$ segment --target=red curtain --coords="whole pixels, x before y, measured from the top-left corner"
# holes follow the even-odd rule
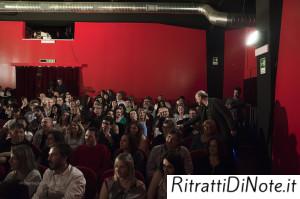
[[[62,79],[64,84],[66,88],[72,95],[77,96],[79,95],[80,69],[79,67],[33,67],[25,66],[27,67],[18,66],[16,69],[16,88],[18,97],[25,96],[31,99],[35,98],[40,92],[47,93],[47,91],[51,85],[56,86],[56,79]]]

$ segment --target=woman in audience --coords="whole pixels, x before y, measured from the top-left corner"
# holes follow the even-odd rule
[[[39,172],[36,168],[36,164],[35,160],[34,155],[30,147],[26,145],[19,145],[17,146],[12,147],[11,153],[11,157],[9,161],[12,170],[6,177],[3,184],[1,184],[1,189],[5,188],[7,190],[0,190],[1,194],[6,192],[6,194],[11,195],[9,194],[14,194],[13,192],[17,191],[17,187],[20,185],[25,185],[28,189],[28,194],[30,198],[36,190],[41,180],[41,176]],[[28,196],[22,196],[22,198],[28,198]],[[15,190],[13,189],[16,188]]]
[[[201,174],[210,175],[210,174],[219,175],[227,175],[232,174],[233,169],[234,171],[233,165],[230,161],[231,159],[225,154],[227,150],[225,148],[223,143],[218,138],[214,137],[208,141],[208,156],[204,159],[202,167],[203,171]],[[200,174],[201,173],[194,173],[196,174]]]
[[[51,109],[50,117],[54,119],[53,120],[54,125],[58,124],[60,120],[61,114],[61,108],[58,104],[54,104]]]
[[[202,126],[203,128],[203,133],[202,133],[195,135],[191,145],[190,150],[201,150],[206,151],[208,142],[210,138],[219,136],[218,135],[217,128],[216,124],[214,120],[209,119],[204,121]]]
[[[184,104],[180,104],[178,105],[177,106],[175,111],[174,118],[176,123],[186,119],[188,119],[189,115],[185,113],[185,108]]]
[[[65,133],[69,126],[71,121],[70,117],[70,113],[66,111],[65,110],[62,114],[62,115],[59,122],[59,126],[61,129],[63,133]]]
[[[166,199],[167,197],[167,175],[185,175],[185,172],[183,160],[180,154],[177,153],[173,151],[168,151],[162,158],[160,169],[155,172],[150,183],[147,196],[148,199]]]
[[[126,133],[134,137],[138,147],[138,149],[142,150],[145,154],[148,154],[149,150],[149,145],[147,139],[144,135],[143,133],[143,129],[142,125],[137,122],[138,121],[134,121],[130,123],[126,131]]]
[[[144,183],[136,178],[135,175],[134,163],[131,155],[127,153],[121,153],[116,157],[114,165],[114,176],[105,179],[102,186],[100,193],[100,199],[114,199],[118,198],[127,199],[142,199],[146,198],[146,189]]]
[[[84,136],[85,134],[83,126],[78,122],[72,121],[70,126],[69,127],[66,132],[65,139],[66,144],[69,144],[72,149],[74,149],[79,146],[79,145],[84,144]]]
[[[124,152],[129,153],[131,154],[134,161],[134,163],[135,169],[139,171],[143,174],[145,174],[146,158],[144,152],[139,149],[138,150],[137,144],[135,140],[134,136],[128,134],[124,134],[121,138],[120,143],[120,149],[117,151],[117,155]]]

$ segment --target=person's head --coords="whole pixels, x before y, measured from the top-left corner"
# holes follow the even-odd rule
[[[41,125],[44,130],[48,130],[52,128],[53,126],[53,122],[52,118],[48,117],[46,117],[42,119],[41,124]]]
[[[180,114],[184,114],[185,112],[185,108],[183,104],[179,104],[177,107],[177,112]]]
[[[139,108],[138,112],[138,116],[139,120],[144,121],[145,121],[147,117],[146,110],[143,108]]]
[[[92,147],[92,146],[96,146],[97,142],[96,133],[97,132],[96,128],[90,128],[86,131],[85,136],[85,141],[86,145]]]
[[[195,95],[195,100],[199,106],[200,105],[203,104],[204,101],[207,101],[208,95],[205,91],[201,90],[199,90]]]
[[[57,83],[58,85],[62,85],[63,83],[62,79],[57,79]]]
[[[165,175],[184,175],[185,173],[184,165],[184,161],[180,154],[174,151],[168,151],[162,158],[160,168],[161,172]]]
[[[57,97],[56,103],[61,106],[64,104],[64,100],[63,97]]]
[[[57,144],[53,146],[50,149],[48,158],[49,166],[50,169],[55,171],[59,171],[65,168],[68,164],[69,158],[71,154],[72,150],[70,146],[67,144]]]
[[[98,105],[95,104],[93,108],[93,112],[94,112],[96,116],[101,116],[102,114],[103,108],[101,104],[96,104]]]
[[[180,146],[181,142],[181,134],[179,130],[175,129],[174,129],[167,134],[166,135],[165,139],[166,143],[166,146],[168,150],[174,150]]]
[[[210,119],[209,120],[205,120],[203,123],[203,131],[205,135],[210,136],[215,135],[217,132],[217,126],[215,121]]]
[[[151,97],[148,96],[144,98],[143,102],[143,106],[142,107],[146,109],[148,109],[151,105],[152,101]]]
[[[175,124],[173,120],[168,118],[163,122],[162,126],[162,130],[164,134],[165,135],[166,135],[174,129],[175,129]]]
[[[25,134],[24,127],[23,125],[17,122],[16,122],[10,127],[10,131],[11,143],[16,144],[22,143],[23,142],[25,138]]]
[[[189,111],[189,118],[192,119],[196,117],[197,116],[197,112],[195,108],[190,108]]]
[[[118,107],[116,110],[116,115],[115,113],[116,118],[119,118],[123,116],[123,112],[122,108]]]
[[[120,178],[127,179],[133,179],[135,178],[135,174],[134,163],[132,156],[128,153],[120,153],[116,158],[114,164],[114,176],[116,180]]]
[[[158,116],[161,117],[166,118],[170,116],[169,109],[166,107],[162,107],[160,108],[159,108],[158,112]]]
[[[47,140],[46,140],[48,148],[49,147],[51,147],[55,145],[56,144],[65,143],[65,140],[64,135],[61,131],[57,130],[50,130],[47,135]]]
[[[128,126],[127,131],[125,131],[129,134],[139,138],[143,135],[143,128],[141,124],[138,124],[140,123],[136,121],[132,121]]]
[[[25,176],[34,169],[36,168],[36,163],[34,155],[29,145],[16,145],[18,146],[13,146],[11,150],[11,154],[9,162],[12,170],[19,172]]]
[[[124,94],[122,91],[120,91],[116,93],[116,100],[118,101],[123,100]]]
[[[110,131],[111,127],[113,123],[113,119],[111,117],[107,116],[102,120],[101,129],[104,131]]]
[[[133,121],[137,121],[138,120],[138,116],[136,110],[132,110],[129,112],[130,120]]]
[[[239,98],[240,97],[241,89],[242,88],[237,87],[235,89],[234,87],[233,96],[235,98]]]
[[[121,138],[120,143],[120,149],[126,152],[133,153],[138,149],[138,147],[136,139],[134,136],[128,134],[124,134]]]

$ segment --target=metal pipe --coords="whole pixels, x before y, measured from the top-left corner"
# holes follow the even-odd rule
[[[16,1],[0,1],[0,13],[78,13],[82,14],[109,13],[149,13],[153,14],[157,13],[178,14],[200,14],[206,17],[211,24],[218,26],[226,27],[245,26],[251,26],[255,24],[255,20],[254,16],[247,16],[239,14],[231,14],[214,10],[212,7],[206,4],[184,3],[167,3],[133,2],[50,2]]]

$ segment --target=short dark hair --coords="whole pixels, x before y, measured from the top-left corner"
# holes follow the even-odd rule
[[[52,148],[54,148],[58,149],[61,156],[66,158],[68,161],[72,152],[72,148],[67,144],[63,143],[57,143],[59,144],[55,144]]]
[[[178,152],[174,151],[167,151],[163,156],[161,160],[160,167],[161,172],[163,172],[163,160],[165,159],[173,165],[175,171],[175,175],[185,175],[184,161],[182,156]]]
[[[49,131],[48,134],[49,136],[50,134],[53,135],[55,143],[65,143],[65,138],[63,132],[60,131],[55,129],[53,129]]]
[[[102,119],[109,122],[111,126],[113,123],[113,118],[109,116],[106,116]]]

